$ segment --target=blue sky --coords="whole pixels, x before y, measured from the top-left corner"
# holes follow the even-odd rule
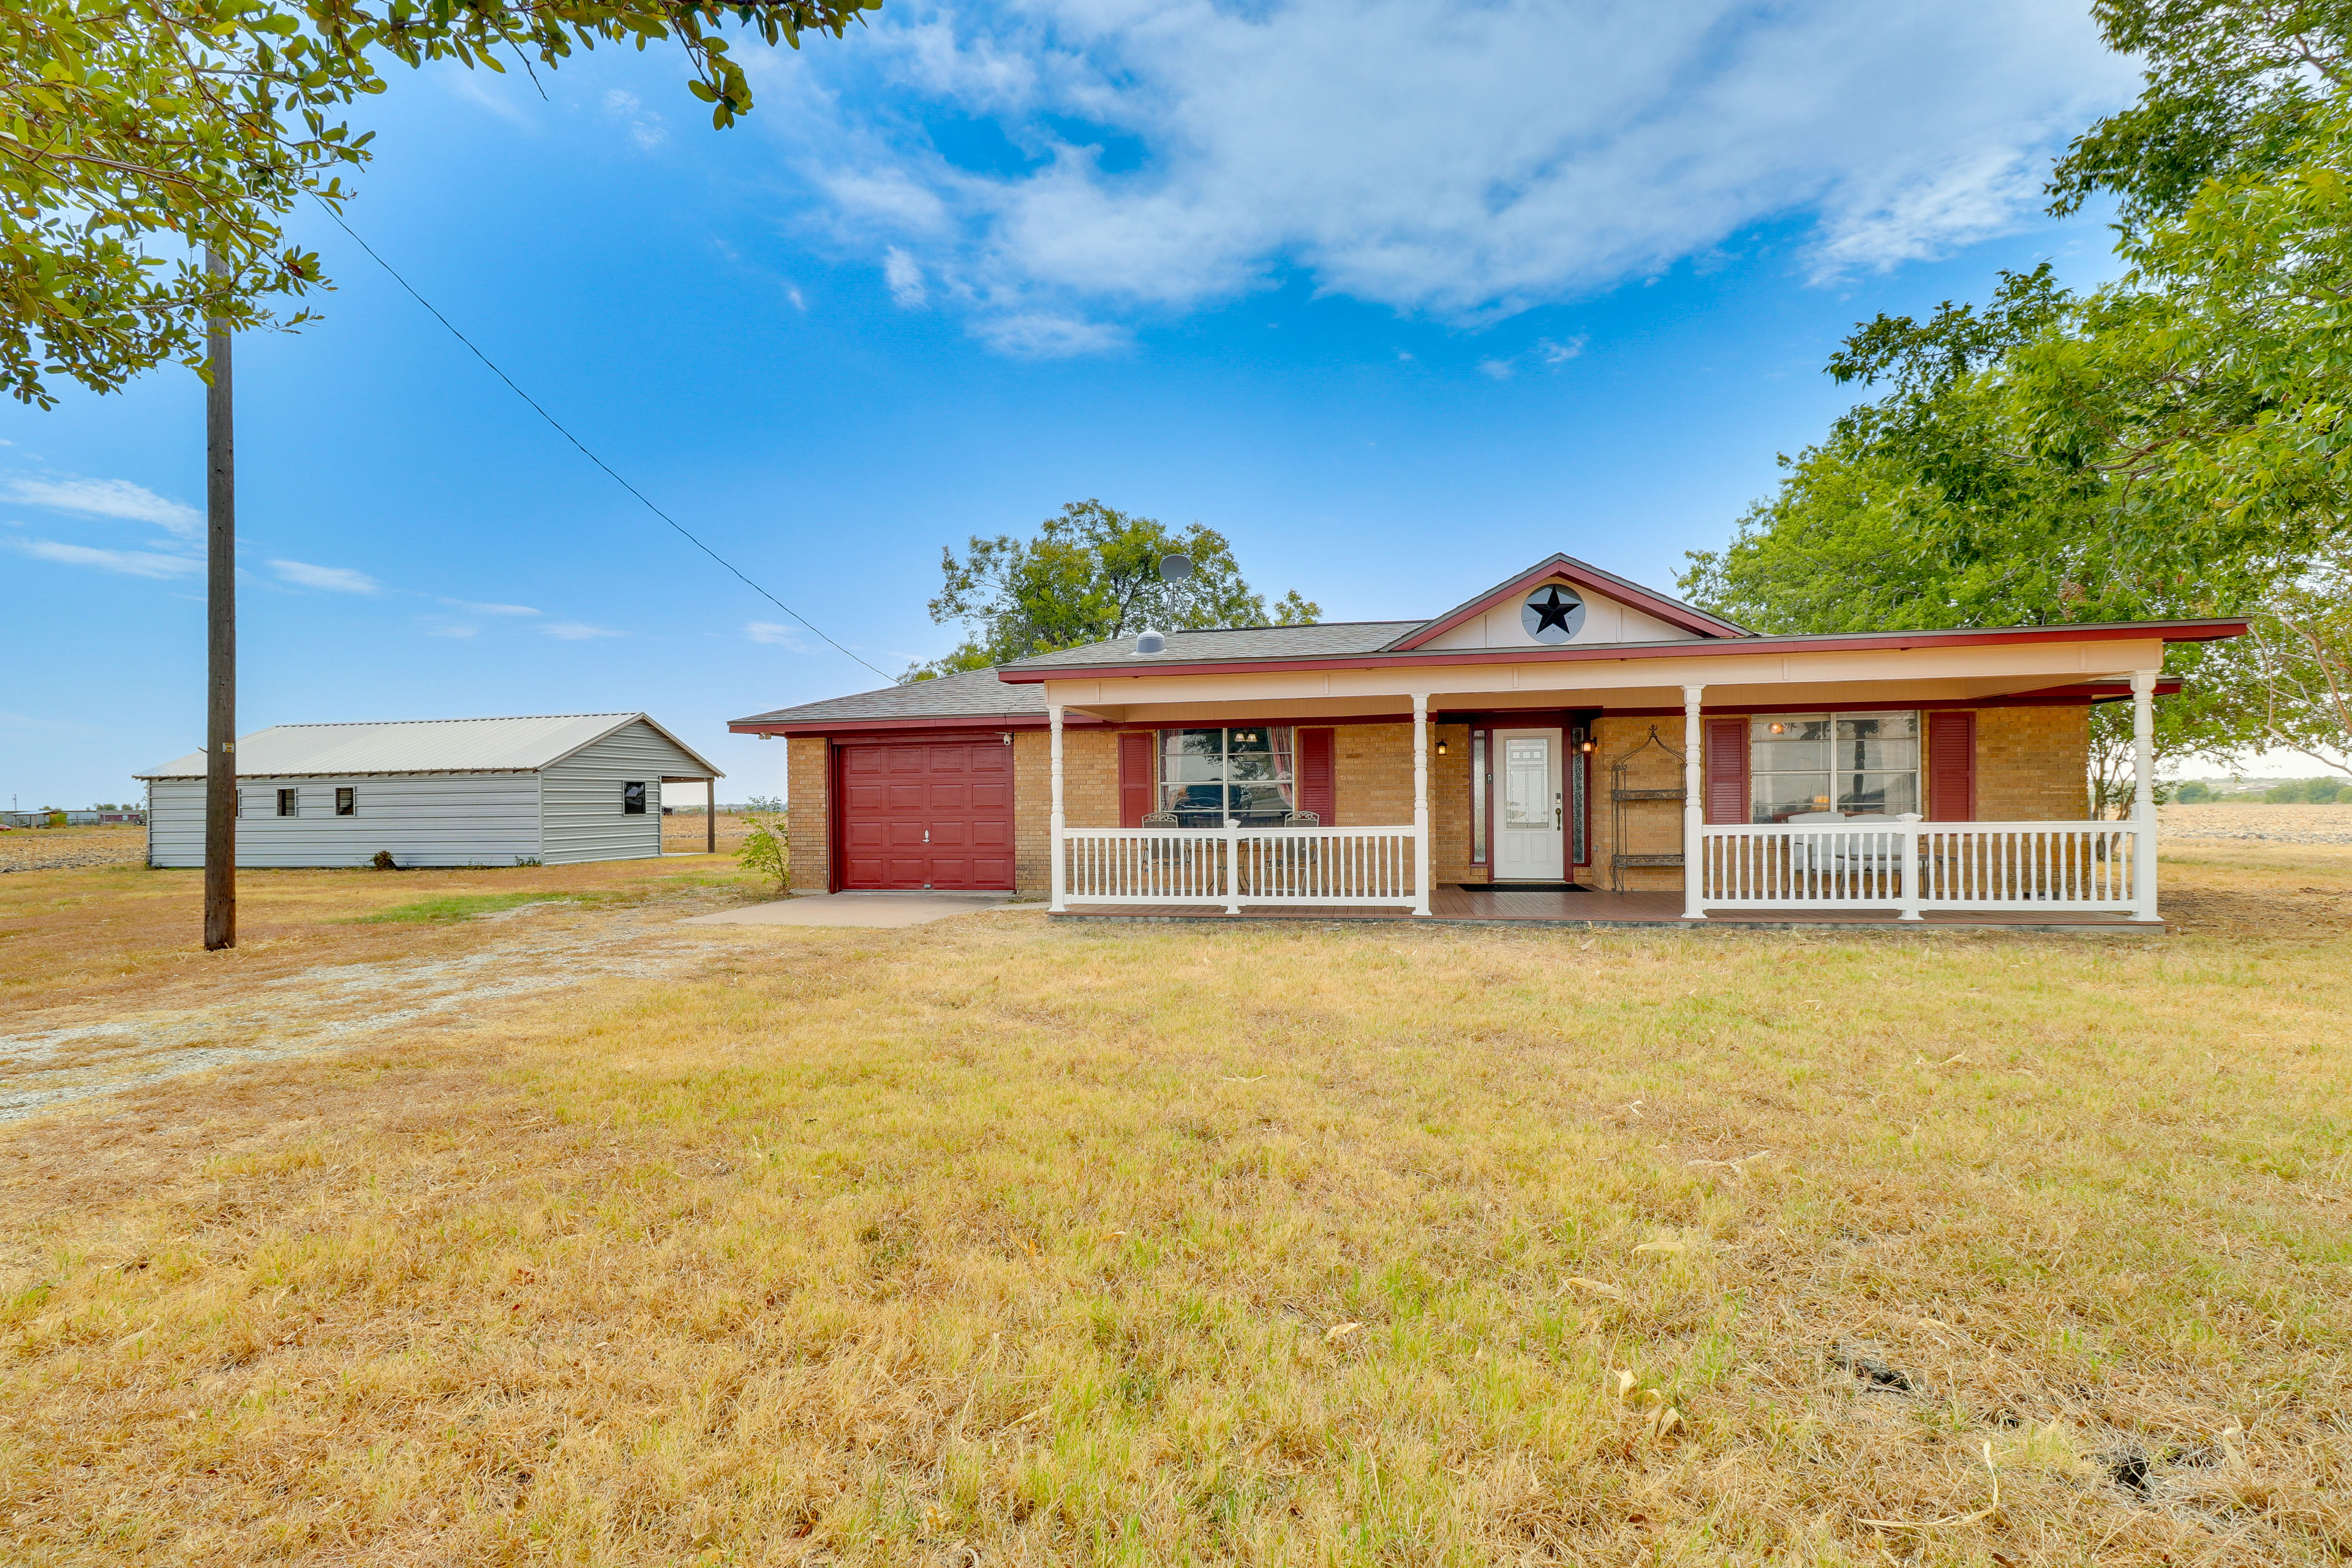
[[[2037,211],[2041,173],[2065,136],[2133,91],[2132,68],[2101,52],[2086,18],[2048,4],[1484,5],[1451,9],[1348,0],[1226,5],[1041,0],[973,15],[893,2],[864,33],[751,59],[760,103],[737,130],[712,132],[671,57],[605,50],[541,79],[404,71],[363,111],[380,134],[349,221],[494,358],[633,482],[829,635],[891,673],[957,640],[926,616],[942,545],[1034,523],[1077,498],[1223,531],[1261,590],[1301,589],[1336,620],[1433,613],[1558,548],[1669,589],[1685,550],[1713,546],[1847,398],[1818,369],[1854,320],[1981,294],[1993,270],[2053,258],[2078,284],[2111,268],[2097,219],[2055,224]],[[879,684],[700,557],[554,435],[321,217],[297,228],[335,277],[320,324],[239,344],[242,723],[646,709],[728,770],[727,798],[781,791],[781,749],[724,735],[727,718]],[[0,407],[0,555],[8,587],[10,678],[0,696],[0,793],[29,805],[129,798],[131,773],[201,741],[203,395],[193,375],[166,370],[108,399],[74,394],[55,412]]]

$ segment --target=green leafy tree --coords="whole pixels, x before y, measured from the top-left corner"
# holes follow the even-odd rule
[[[782,819],[749,817],[750,828],[736,855],[740,866],[772,882],[779,897],[790,889],[789,831]]]
[[[323,282],[317,256],[287,240],[286,219],[307,196],[338,208],[350,194],[341,178],[367,159],[371,132],[353,133],[342,112],[356,100],[385,89],[380,63],[446,60],[493,69],[549,68],[600,43],[677,47],[688,59],[688,87],[723,128],[751,108],[751,92],[723,34],[730,24],[772,45],[815,32],[836,36],[877,0],[14,0],[0,8],[0,376],[18,400],[52,406],[60,377],[104,393],[166,360],[203,369],[207,320],[218,316],[238,330],[298,326],[310,317],[290,303]],[[224,265],[209,273],[200,254],[209,246]]]
[[[2086,296],[2059,289],[2046,270],[2001,277],[1983,307],[1947,304],[1926,321],[1886,315],[1861,324],[1828,366],[1833,376],[1880,389],[1794,459],[1777,492],[1751,510],[1725,550],[1695,554],[1683,585],[1702,604],[1768,629],[1820,630],[2248,614],[2256,632],[2239,643],[2174,650],[2168,661],[2190,689],[2159,705],[2159,758],[2290,745],[2343,767],[2352,730],[2344,698],[2352,637],[2341,621],[2352,462],[2344,376],[2352,343],[2352,96],[2343,85],[2348,5],[2130,1],[2095,7],[2111,42],[2149,62],[2142,100],[2080,137],[2055,170],[2051,191],[2061,212],[2100,192],[2118,198],[2121,279]],[[2121,710],[2100,710],[2094,719],[2094,796],[2105,802],[2128,786],[2129,729]]]
[[[1250,588],[1223,535],[1199,523],[1178,531],[1090,500],[1068,504],[1031,539],[971,537],[964,558],[942,549],[943,588],[928,606],[934,622],[967,626],[971,634],[954,652],[939,660],[912,666],[903,680],[991,667],[1046,651],[1121,637],[1150,627],[1164,631],[1240,626],[1313,624],[1321,609],[1292,589],[1270,610],[1264,596]],[[1184,554],[1194,563],[1191,575],[1176,583],[1164,581],[1159,564],[1170,554]]]
[[[2275,584],[2252,618],[2250,632],[2218,667],[2219,679],[2228,686],[2223,700],[2246,715],[2261,746],[2297,751],[2352,779],[2352,547],[2336,545],[2320,552],[2302,571]]]
[[[2091,10],[2109,47],[2142,61],[2144,89],[2135,103],[2098,121],[2075,140],[2055,165],[2048,188],[2053,213],[2070,214],[2095,195],[2114,196],[2127,232],[2179,215],[2216,176],[2267,171],[2294,161],[2310,115],[2352,80],[2352,5],[2343,0],[2095,0]]]

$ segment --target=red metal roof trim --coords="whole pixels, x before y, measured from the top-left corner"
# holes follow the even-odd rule
[[[2128,640],[2155,637],[2168,642],[2212,641],[2244,634],[2249,624],[2243,619],[2202,620],[1864,634],[1812,634],[1787,637],[1754,635],[1697,642],[1659,642],[1495,650],[1459,650],[1156,665],[1064,666],[1043,669],[1001,668],[998,678],[1012,684],[1035,684],[1055,679],[1296,671],[1333,668],[1381,668],[1458,665],[1613,661],[1655,658],[1753,657],[1779,652],[1837,652],[1999,645],[2002,643]]]
[[[1748,638],[1757,635],[1743,627],[1665,597],[1563,553],[1557,553],[1524,573],[1389,644],[1392,651],[1417,650],[1432,639],[1554,577],[1564,578],[1577,585],[1635,607],[1699,637],[1709,639]]]

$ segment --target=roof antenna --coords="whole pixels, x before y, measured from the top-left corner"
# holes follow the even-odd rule
[[[1183,553],[1171,553],[1161,558],[1159,563],[1159,573],[1164,582],[1173,585],[1190,577],[1193,568],[1193,561]],[[1154,655],[1166,652],[1166,637],[1163,632],[1147,628],[1138,636],[1135,651],[1138,655]]]

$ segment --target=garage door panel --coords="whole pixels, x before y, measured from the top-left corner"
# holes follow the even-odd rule
[[[1014,884],[1012,750],[992,735],[985,741],[845,745],[841,762],[845,888],[1009,890]]]

